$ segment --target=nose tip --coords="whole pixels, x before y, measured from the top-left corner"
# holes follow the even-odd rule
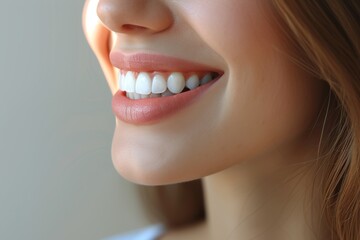
[[[107,28],[114,32],[131,34],[134,33],[148,33],[150,34],[163,31],[170,27],[173,22],[173,17],[170,10],[162,1],[156,0],[100,0],[97,7],[97,13],[100,19]]]

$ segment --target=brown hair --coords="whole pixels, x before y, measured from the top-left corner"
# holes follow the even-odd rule
[[[320,158],[316,163],[316,167],[321,196],[322,214],[327,221],[329,235],[327,239],[354,240],[360,236],[360,78],[360,35],[360,1],[356,0],[272,0],[272,4],[289,40],[301,53],[295,60],[299,65],[319,78],[327,82],[330,90],[326,113],[323,122]],[[200,180],[167,186],[146,187],[146,192],[151,191],[146,202],[157,209],[161,221],[171,227],[179,226],[203,219],[205,215],[201,184]]]
[[[292,40],[305,55],[298,60],[301,66],[327,82],[330,88],[329,105],[325,116],[323,128],[323,143],[321,147],[321,158],[317,165],[322,198],[321,202],[324,215],[327,221],[331,239],[352,240],[360,236],[360,78],[360,30],[359,26],[360,2],[356,0],[311,0],[297,1],[273,0],[274,6],[278,13],[285,23]]]

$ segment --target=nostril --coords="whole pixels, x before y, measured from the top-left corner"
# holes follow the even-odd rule
[[[147,28],[142,26],[129,24],[124,24],[122,27],[122,29],[126,31],[137,30],[146,30]]]

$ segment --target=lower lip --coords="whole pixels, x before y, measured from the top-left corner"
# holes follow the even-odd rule
[[[114,113],[118,119],[127,123],[139,125],[150,124],[154,123],[171,115],[192,104],[196,100],[213,84],[218,80],[214,80],[193,90],[171,96],[166,97],[150,98],[135,100],[130,99],[126,96],[126,92],[122,91],[118,91],[114,96],[112,102],[112,109]]]

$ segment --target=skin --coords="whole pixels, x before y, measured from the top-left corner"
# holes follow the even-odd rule
[[[186,229],[169,232],[161,239],[186,239],[191,236],[203,239],[242,239],[312,239],[314,234],[307,225],[303,198],[313,177],[311,173],[298,177],[294,177],[303,162],[316,159],[321,127],[316,121],[323,103],[325,88],[324,83],[312,77],[290,60],[289,56],[297,56],[293,48],[288,44],[268,5],[269,1],[261,0],[214,0],[210,1],[198,0],[99,0],[90,0],[85,3],[83,19],[84,31],[89,43],[97,57],[113,94],[116,92],[116,69],[111,64],[108,57],[111,48],[126,52],[149,52],[163,54],[208,65],[221,70],[225,73],[218,82],[193,104],[174,114],[150,125],[131,125],[117,119],[112,148],[113,165],[122,176],[136,183],[148,185],[161,185],[203,178],[208,216],[205,223]]]

